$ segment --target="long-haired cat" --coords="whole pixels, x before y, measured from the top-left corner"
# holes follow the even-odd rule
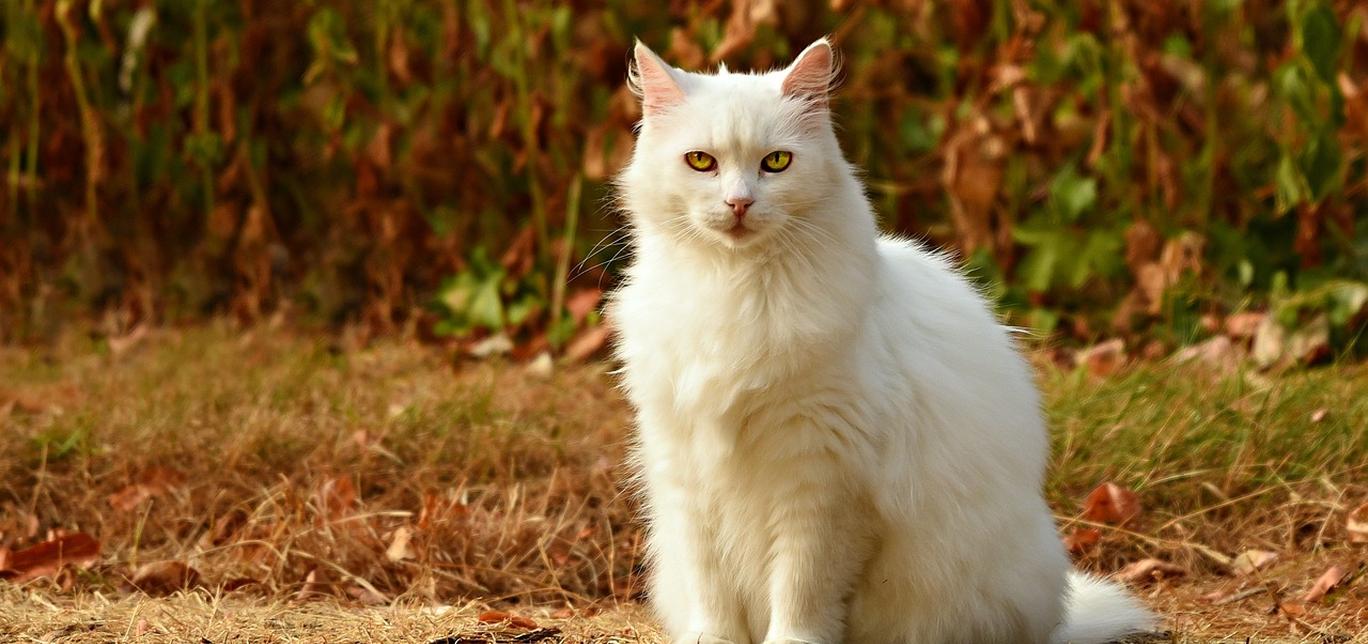
[[[881,236],[855,171],[842,156],[827,107],[834,55],[826,40],[818,40],[785,69],[761,74],[697,74],[674,69],[638,42],[631,82],[641,97],[644,113],[633,158],[620,178],[620,197],[630,216],[635,257],[611,303],[626,391],[637,412],[637,460],[648,528],[651,600],[675,642],[782,643],[1100,642],[1154,627],[1155,618],[1119,586],[1071,571],[1040,488],[1049,448],[1031,372],[983,299],[946,257],[906,240]]]

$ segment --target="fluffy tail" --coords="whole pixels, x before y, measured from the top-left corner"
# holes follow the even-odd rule
[[[1069,574],[1064,623],[1053,633],[1052,641],[1056,644],[1102,644],[1115,641],[1128,635],[1153,631],[1158,625],[1158,618],[1123,587],[1113,582],[1072,570]]]

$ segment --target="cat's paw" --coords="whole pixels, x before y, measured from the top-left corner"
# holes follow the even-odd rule
[[[740,644],[732,640],[701,632],[690,632],[677,637],[673,640],[673,644]]]
[[[795,637],[779,637],[775,638],[766,639],[763,644],[820,644],[819,642]]]

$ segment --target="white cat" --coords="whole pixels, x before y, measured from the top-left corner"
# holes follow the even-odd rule
[[[1100,642],[1154,627],[1155,618],[1119,586],[1071,571],[1041,490],[1048,446],[1031,372],[983,299],[945,257],[905,240],[881,237],[855,171],[841,154],[826,106],[834,59],[828,42],[819,39],[786,69],[763,74],[695,74],[673,69],[638,42],[632,81],[642,98],[644,115],[634,155],[620,179],[620,195],[631,219],[635,258],[611,304],[626,391],[638,414],[636,453],[648,520],[652,602],[676,642],[782,643]]]

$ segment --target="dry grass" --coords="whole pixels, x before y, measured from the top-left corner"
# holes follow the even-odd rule
[[[41,593],[0,590],[0,637],[6,642],[36,641],[69,644],[120,642],[172,643],[207,642],[218,644],[237,642],[315,642],[402,643],[425,642],[455,644],[458,637],[463,644],[534,644],[539,641],[604,643],[659,642],[661,637],[644,609],[633,607],[573,616],[554,616],[549,609],[530,609],[523,614],[537,621],[536,628],[521,628],[508,623],[481,623],[479,610],[475,604],[436,607],[406,603],[380,607],[357,607],[328,602],[294,603],[268,599],[251,600],[198,591],[159,599],[136,596],[108,599],[90,594],[67,598],[46,597]]]
[[[562,628],[568,640],[659,638],[631,602],[640,595],[639,534],[620,484],[627,411],[601,366],[577,367],[542,380],[513,364],[456,362],[432,349],[395,341],[362,348],[266,328],[242,335],[222,326],[155,333],[131,349],[71,335],[45,348],[0,349],[0,519],[0,547],[20,548],[60,532],[87,532],[104,545],[98,563],[18,586],[0,582],[0,639],[7,641],[187,641],[430,641],[492,627],[474,627],[474,614],[495,606]],[[1070,522],[1090,486],[1111,479],[1137,490],[1147,508],[1140,522],[1126,530],[1107,529],[1101,547],[1079,564],[1106,573],[1140,557],[1158,557],[1184,565],[1192,575],[1141,590],[1170,617],[1179,642],[1257,636],[1259,641],[1321,641],[1321,636],[1359,635],[1368,625],[1368,584],[1360,565],[1368,551],[1345,543],[1344,512],[1368,499],[1368,368],[1333,367],[1268,379],[1154,364],[1102,381],[1047,368],[1044,378],[1058,449],[1049,492],[1062,519]],[[1358,571],[1348,585],[1295,618],[1267,612],[1278,600],[1296,596],[1332,562]],[[131,579],[144,563],[182,561],[199,573],[189,592],[137,591]],[[1234,578],[1218,559],[1251,548],[1276,551],[1282,559],[1256,577]],[[1200,598],[1216,590],[1243,599],[1218,605]]]

